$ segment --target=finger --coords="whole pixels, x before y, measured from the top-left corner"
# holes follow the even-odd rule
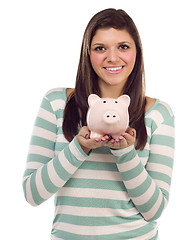
[[[109,147],[114,149],[118,149],[122,148],[121,145],[122,147],[122,142],[125,140],[122,136],[116,139],[112,139],[109,143]]]
[[[86,139],[83,137],[80,138],[80,143],[84,146],[90,149],[99,148],[97,147],[101,147],[105,144],[99,139],[92,139],[88,138],[90,139]]]
[[[126,148],[128,146],[127,143],[126,139],[124,137],[122,140],[121,138],[120,144],[120,148]]]
[[[84,137],[85,139],[89,139],[90,138],[90,134],[89,133],[85,133]]]
[[[92,143],[91,146],[92,148],[96,148],[104,146],[106,143],[107,142],[100,140],[102,139],[92,139]]]
[[[107,141],[106,137],[102,137],[101,140],[102,142],[106,142]]]
[[[90,132],[87,126],[85,126],[81,128],[79,132],[79,136],[80,135],[84,137],[85,137],[85,135],[90,133]]]
[[[136,137],[136,130],[135,129],[131,129],[130,134],[131,136]]]
[[[104,138],[108,141],[109,141],[113,138],[111,136],[105,135]]]
[[[82,131],[80,132],[81,136],[82,136],[86,139],[90,139],[90,129],[89,131],[88,127],[83,127]]]
[[[124,134],[121,135],[124,135],[126,133],[130,134],[131,136],[136,137],[136,130],[133,128],[128,128]]]

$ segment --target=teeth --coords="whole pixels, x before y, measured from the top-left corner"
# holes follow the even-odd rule
[[[106,68],[106,70],[115,71],[122,69],[122,65],[121,67],[111,68]]]

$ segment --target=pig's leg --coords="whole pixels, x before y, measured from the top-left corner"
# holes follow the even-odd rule
[[[91,131],[90,136],[90,138],[102,138],[103,136],[104,135]]]
[[[112,138],[115,139],[119,138],[121,135],[122,134],[112,134]]]

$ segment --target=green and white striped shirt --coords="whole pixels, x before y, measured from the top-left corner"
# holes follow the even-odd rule
[[[144,150],[135,150],[133,145],[124,149],[116,150],[112,150],[107,147],[102,147],[91,151],[89,155],[85,154],[75,138],[69,143],[64,137],[62,132],[63,112],[67,100],[65,88],[58,88],[50,91],[44,96],[35,124],[31,140],[24,176],[23,187],[26,200],[33,206],[37,206],[55,194],[55,204],[56,208],[51,235],[51,240],[128,240],[132,239],[137,240],[153,240],[158,239],[158,229],[155,220],[159,218],[166,206],[169,199],[169,193],[171,181],[173,163],[174,147],[174,116],[169,106],[160,100],[156,100],[155,104],[145,113],[145,122],[148,136],[147,143]]]

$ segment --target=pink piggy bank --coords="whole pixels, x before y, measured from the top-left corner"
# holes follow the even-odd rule
[[[127,95],[123,95],[116,99],[112,98],[101,98],[95,94],[91,94],[90,96],[89,94],[88,101],[89,107],[87,115],[87,125],[90,131],[91,131],[90,138],[100,138],[104,136],[105,135],[109,135],[113,137],[115,139],[121,136],[122,133],[125,132],[129,125],[129,117],[128,108],[130,104],[130,97]]]

